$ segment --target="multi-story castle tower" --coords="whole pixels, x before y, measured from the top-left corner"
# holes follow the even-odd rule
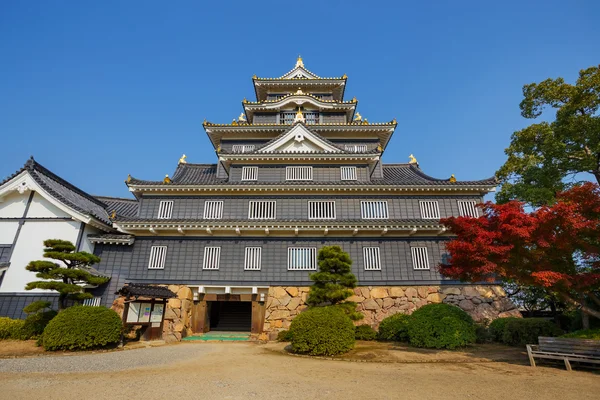
[[[215,150],[217,164],[191,164],[182,157],[173,176],[155,182],[128,177],[127,185],[140,203],[136,212],[115,212],[113,224],[122,234],[98,235],[92,238],[102,262],[98,270],[114,276],[108,288],[95,289],[107,306],[113,302],[115,290],[127,283],[167,285],[185,301],[167,305],[165,335],[178,336],[215,329],[248,329],[258,333],[287,327],[292,317],[302,310],[311,271],[317,270],[316,254],[323,245],[339,245],[351,255],[359,286],[353,299],[365,313],[365,322],[375,325],[385,316],[397,312],[407,312],[429,302],[449,301],[456,303],[485,293],[442,278],[435,268],[444,256],[444,243],[450,236],[439,220],[445,216],[477,216],[476,204],[496,186],[494,179],[460,182],[453,177],[438,180],[423,173],[413,155],[407,164],[383,164],[381,160],[396,126],[396,121],[372,123],[357,112],[357,99],[344,100],[347,77],[322,78],[307,70],[299,56],[294,69],[279,78],[253,78],[256,101],[242,100],[244,112],[230,124],[217,124],[205,121],[203,126]],[[502,294],[485,288],[488,300],[463,305],[472,312],[504,311],[497,297]],[[481,303],[490,309],[477,309]],[[178,310],[168,314],[171,306]]]

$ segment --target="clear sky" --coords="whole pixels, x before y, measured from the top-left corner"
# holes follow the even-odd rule
[[[373,123],[398,119],[398,127],[384,156],[385,162],[406,162],[412,152],[425,172],[439,178],[479,179],[491,176],[504,161],[504,152],[512,132],[532,123],[519,115],[522,85],[560,75],[572,83],[579,70],[600,63],[600,1],[441,1],[437,2],[321,1],[314,2],[206,1],[40,1],[0,1],[0,180],[19,169],[30,155],[57,174],[90,193],[99,195],[130,196],[123,182],[128,173],[142,179],[160,179],[173,172],[182,153],[193,163],[215,163],[215,154],[203,130],[202,120],[227,124],[242,111],[241,100],[254,98],[251,76],[278,77],[293,68],[297,55],[301,54],[308,69],[320,76],[348,76],[347,99],[357,96],[359,112]]]

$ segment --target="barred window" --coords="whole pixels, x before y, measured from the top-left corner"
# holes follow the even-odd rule
[[[440,219],[440,215],[438,201],[420,201],[420,207],[421,217],[424,219]]]
[[[364,263],[364,270],[381,270],[380,249],[379,247],[363,247]]]
[[[304,114],[305,120],[307,125],[314,125],[319,123],[319,113],[317,112],[305,112]]]
[[[476,206],[476,201],[458,201],[459,212],[460,216],[465,216],[477,218],[479,217],[478,212],[478,210]]]
[[[414,270],[430,270],[429,264],[427,248],[425,247],[411,247],[411,251],[413,266]]]
[[[387,201],[361,201],[361,215],[362,219],[388,219],[388,206]]]
[[[365,153],[367,150],[367,145],[345,145],[345,150],[350,152],[361,153]]]
[[[151,248],[148,269],[164,269],[165,265],[166,256],[167,250],[167,246],[152,246]]]
[[[335,201],[308,201],[308,215],[309,219],[336,219]]]
[[[297,180],[308,181],[313,180],[313,171],[312,166],[301,166],[297,167],[286,167],[286,180]]]
[[[159,206],[158,215],[158,219],[171,219],[172,215],[173,207],[173,201],[160,201]]]
[[[94,297],[92,298],[84,299],[83,302],[83,306],[100,306],[101,298],[102,297]]]
[[[255,147],[255,145],[232,145],[232,152],[237,153],[245,153],[254,151]]]
[[[222,219],[223,207],[223,201],[205,201],[204,206],[204,212],[203,219]]]
[[[203,270],[215,270],[219,269],[221,247],[205,247],[204,251]]]
[[[341,167],[341,180],[357,180],[357,171],[356,167]]]
[[[294,120],[296,115],[296,112],[281,112],[280,115],[280,124],[289,124],[293,123]]]
[[[256,181],[258,177],[258,167],[243,167],[242,170],[242,175],[241,180],[244,181]]]
[[[304,248],[289,247],[288,250],[288,270],[316,270],[316,257],[317,251],[316,247]]]
[[[244,270],[261,270],[261,247],[245,247],[245,257]]]
[[[249,206],[248,219],[276,219],[276,201],[249,201]]]

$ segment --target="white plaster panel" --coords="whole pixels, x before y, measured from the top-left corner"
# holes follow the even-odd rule
[[[14,240],[15,235],[18,228],[18,222],[14,221],[0,221],[0,244],[12,244]]]
[[[91,253],[93,253],[94,249],[94,244],[90,242],[89,238],[88,240],[88,235],[101,233],[101,231],[100,230],[89,225],[85,225],[83,236],[80,248],[80,251],[85,251]]]
[[[22,217],[25,210],[28,199],[30,195],[30,192],[26,192],[22,194],[15,192],[11,193],[4,197],[0,203],[0,217],[6,218],[10,218],[14,217],[18,218]]]
[[[70,217],[70,215],[60,209],[52,204],[38,193],[36,192],[27,214],[27,218],[52,217]]]
[[[17,242],[10,261],[10,266],[6,272],[1,286],[0,287],[0,292],[44,292],[43,290],[25,291],[24,287],[29,282],[36,280],[35,273],[26,270],[25,268],[31,260],[43,260],[43,241],[47,239],[59,239],[68,240],[75,243],[77,239],[80,227],[80,223],[75,221],[42,221],[28,222],[23,225]]]

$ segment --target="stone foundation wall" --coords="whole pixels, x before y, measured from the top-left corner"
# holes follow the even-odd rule
[[[520,316],[519,312],[506,296],[506,294],[500,286],[471,285],[467,286],[411,286],[377,287],[367,286],[354,288],[354,295],[347,300],[357,302],[357,310],[363,313],[364,318],[356,324],[367,324],[376,329],[384,318],[397,313],[411,314],[416,309],[430,303],[446,303],[456,305],[470,314],[476,322],[483,322],[506,316]],[[264,335],[260,338],[274,340],[278,332],[289,328],[292,319],[307,307],[305,303],[309,291],[309,287],[270,287],[265,312]]]

